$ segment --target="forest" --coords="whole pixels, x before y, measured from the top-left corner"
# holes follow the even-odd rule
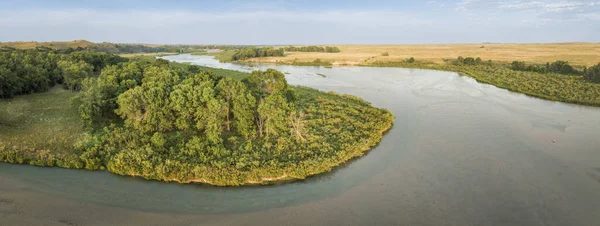
[[[224,51],[229,50],[237,50],[246,48],[251,46],[245,45],[156,45],[142,44],[120,43],[111,43],[109,42],[95,43],[84,40],[74,40],[76,41],[62,42],[0,42],[0,48],[31,49],[45,49],[54,50],[61,53],[68,53],[85,50],[109,53],[118,54],[145,53],[190,53],[197,52],[208,49],[219,49]]]
[[[310,88],[289,86],[283,73],[272,69],[246,73],[171,62],[160,59],[123,60],[112,54],[85,51],[63,54],[34,50],[11,50],[7,56],[5,62],[21,65],[13,68],[39,68],[41,77],[54,82],[44,83],[47,89],[34,89],[35,94],[18,96],[6,95],[0,106],[4,111],[0,120],[0,161],[13,163],[108,171],[116,174],[142,177],[148,179],[186,183],[197,182],[223,186],[271,183],[275,181],[303,179],[308,176],[328,171],[348,160],[362,155],[381,140],[383,135],[392,125],[394,118],[389,111],[372,107],[368,102],[353,96],[321,92]],[[9,75],[16,75],[23,88],[14,94],[29,94],[32,87],[36,87],[36,79],[24,80],[22,72],[11,68]],[[77,74],[77,81],[67,84],[69,74]],[[95,61],[95,54],[106,54],[103,61]],[[60,83],[67,90],[61,91],[50,87]],[[31,105],[19,105],[25,101],[39,104],[33,109]],[[36,61],[16,61],[35,57]]]
[[[98,73],[107,65],[116,64],[127,60],[115,55],[106,53],[91,51],[78,51],[67,54],[62,54],[55,50],[45,48],[41,48],[28,50],[23,50],[8,48],[0,49],[0,98],[6,98],[21,94],[26,94],[45,91],[57,84],[62,84],[72,90],[79,90],[83,79]]]
[[[285,51],[294,52],[319,52],[336,53],[340,52],[339,48],[334,46],[324,46],[326,47],[318,46],[303,46],[299,47],[291,46],[283,47],[283,48]]]

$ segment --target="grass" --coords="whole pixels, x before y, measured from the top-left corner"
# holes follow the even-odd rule
[[[319,73],[317,73],[317,75],[322,77],[325,78],[326,76],[326,75]]]
[[[70,99],[78,93],[65,90],[61,86],[56,86],[47,92],[23,95],[7,100],[0,100],[0,150],[7,148],[14,150],[28,150],[31,152],[38,152],[49,151],[59,154],[73,154],[73,146],[86,132],[82,125],[76,108],[71,105]]]
[[[233,55],[238,51],[235,50],[225,50],[227,51],[211,52],[200,52],[192,53],[192,55],[198,55],[211,56],[215,56],[213,57],[221,62],[231,62],[232,60]]]
[[[307,52],[286,52],[286,56],[282,57],[276,57],[253,59],[250,61],[256,61],[276,63],[282,63],[287,62],[290,64],[295,60],[299,62],[310,62],[316,59],[320,59],[324,61],[330,62],[334,65],[350,65],[369,64],[377,61],[390,62],[395,62],[402,61],[408,58],[413,57],[418,60],[436,63],[442,63],[447,59],[455,59],[459,56],[468,57],[466,56],[479,57],[486,60],[490,59],[497,62],[510,62],[516,60],[542,64],[559,60],[564,60],[569,61],[571,65],[590,66],[600,63],[600,43],[556,43],[552,44],[433,44],[411,45],[334,45],[340,48],[341,52],[337,53]],[[388,53],[389,56],[382,56],[382,53]]]

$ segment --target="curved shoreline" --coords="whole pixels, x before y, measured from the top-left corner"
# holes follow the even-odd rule
[[[353,160],[358,158],[371,151],[380,143],[386,133],[391,130],[393,123],[388,127],[380,130],[381,137],[374,145],[368,146],[351,153],[347,158],[342,159],[338,162],[329,166],[322,171],[311,173],[301,177],[296,177],[285,172],[278,176],[261,177],[259,180],[247,180],[241,184],[227,184],[217,183],[204,178],[193,178],[182,180],[178,178],[162,178],[160,179],[151,177],[151,175],[141,175],[133,173],[127,174],[122,174],[111,172],[110,170],[106,170],[107,172],[115,175],[139,178],[146,180],[160,181],[165,182],[174,182],[182,184],[202,184],[220,187],[240,187],[258,185],[271,185],[280,183],[293,182],[303,180],[313,176],[316,176],[328,173]],[[391,115],[394,119],[395,116]]]
[[[551,101],[586,106],[600,107],[600,100],[594,101],[589,101],[572,99],[568,99],[564,97],[545,95],[529,91],[522,91],[510,86],[503,86],[503,85],[494,83],[474,74],[475,73],[460,69],[454,70],[446,67],[452,66],[450,65],[435,64],[435,66],[430,66],[418,64],[403,64],[399,66],[392,66],[369,64],[362,64],[333,64],[333,67],[339,67],[343,66],[348,67],[377,67],[392,68],[413,69],[430,70],[447,72],[456,73],[462,76],[470,77],[474,79],[479,83],[492,85],[498,88],[507,90],[513,92],[527,95],[527,96]],[[308,65],[295,65],[291,63],[283,62],[273,62],[251,61],[234,61],[228,63],[235,63],[247,65],[265,64],[266,65],[278,65],[301,66],[310,66]],[[310,67],[320,67],[324,65],[314,65]],[[551,77],[553,75],[542,75]],[[590,82],[585,83],[596,84]]]

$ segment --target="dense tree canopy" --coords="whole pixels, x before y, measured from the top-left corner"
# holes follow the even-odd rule
[[[64,83],[67,88],[74,90],[80,90],[83,80],[87,77],[93,76],[94,72],[98,72],[106,66],[125,61],[124,59],[112,54],[87,51],[80,51],[67,54],[63,54],[48,48],[43,48],[24,50],[5,48],[0,50],[0,98],[6,98],[21,94],[45,91],[56,84]]]
[[[583,72],[576,70],[573,66],[569,65],[568,61],[556,61],[552,63],[547,63],[544,65],[536,65],[532,64],[528,65],[522,61],[512,61],[510,68],[514,70],[523,71],[528,71],[540,73],[555,73],[569,75],[579,75],[583,74]]]
[[[249,47],[240,50],[235,53],[232,57],[233,62],[234,61],[239,60],[244,60],[249,58],[262,57],[284,56],[284,50],[280,48],[281,49],[277,49],[270,47],[264,47],[260,48],[254,47]]]
[[[600,83],[600,63],[596,65],[586,69],[584,72],[584,76],[586,80],[596,83]]]

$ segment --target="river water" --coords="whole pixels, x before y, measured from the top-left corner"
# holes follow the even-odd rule
[[[223,188],[195,184],[189,185],[156,182],[98,172],[0,164],[0,216],[15,224],[26,222],[46,224],[100,225],[105,224],[122,225],[183,224],[312,225],[599,225],[600,218],[600,108],[574,105],[542,100],[479,83],[472,79],[455,73],[415,69],[356,67],[336,67],[332,68],[273,65],[251,66],[218,62],[210,57],[185,55],[161,57],[169,60],[243,71],[272,68],[285,72],[289,83],[359,96],[376,106],[389,109],[396,117],[394,127],[384,137],[380,144],[366,155],[328,173],[296,182],[270,186]]]

